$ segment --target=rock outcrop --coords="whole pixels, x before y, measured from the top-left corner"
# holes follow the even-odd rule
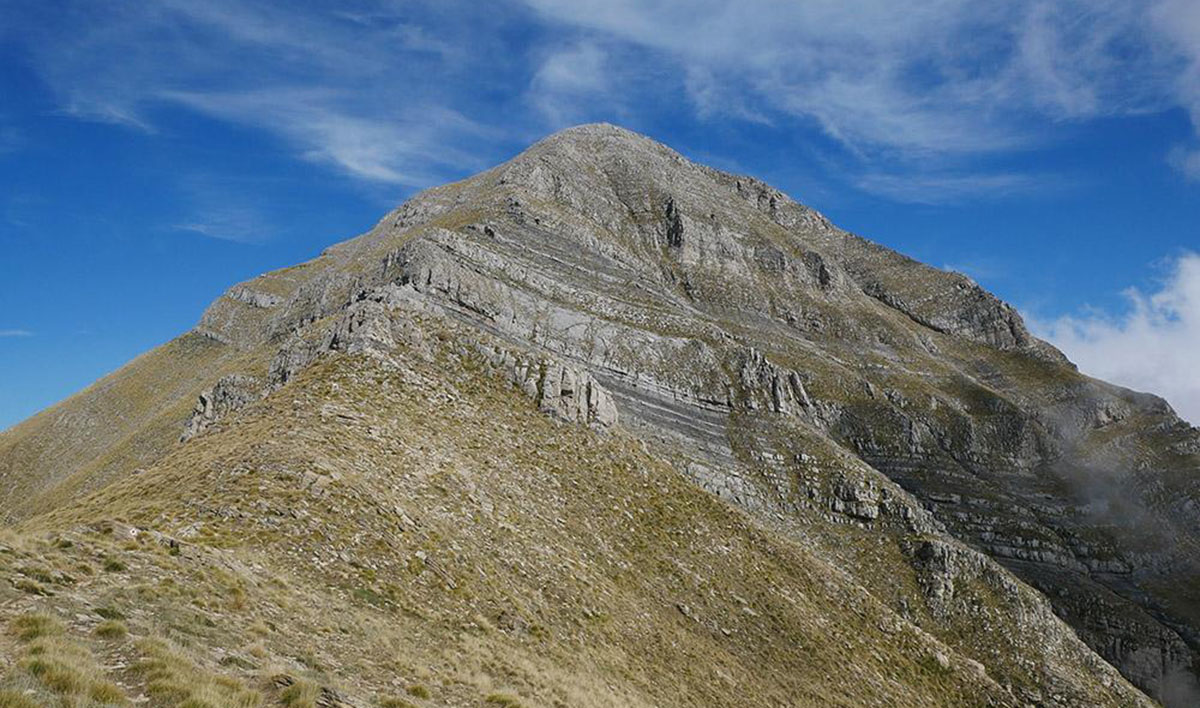
[[[266,392],[261,381],[251,376],[234,374],[221,377],[213,387],[200,394],[192,413],[185,426],[179,441],[184,442],[199,434],[222,417],[245,406],[262,397]]]

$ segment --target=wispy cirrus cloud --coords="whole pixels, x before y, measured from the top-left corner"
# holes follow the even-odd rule
[[[857,179],[857,186],[866,191],[882,195],[899,202],[932,205],[950,204],[983,198],[1002,198],[1044,191],[1055,179],[1048,176],[1005,173],[1000,174],[890,174],[868,173]]]
[[[24,329],[0,329],[0,338],[21,338],[30,337],[34,335],[32,331]]]
[[[534,104],[554,123],[559,124],[575,120],[580,108],[586,106],[588,98],[609,93],[612,86],[608,57],[605,51],[593,42],[582,42],[574,45],[553,50],[544,57],[531,80],[529,90]]]
[[[868,167],[857,182],[863,189],[907,201],[925,201],[945,190],[968,192],[973,180],[983,195],[1006,183],[1039,179],[992,172],[970,164],[977,156],[1044,146],[1068,123],[1180,107],[1190,111],[1200,132],[1200,6],[1190,0],[1083,0],[980,3],[969,0],[937,0],[915,6],[879,0],[817,0],[801,3],[778,3],[767,0],[666,0],[650,3],[627,0],[525,0],[548,19],[612,41],[645,47],[676,67],[701,114],[770,121],[785,117],[813,122]],[[1195,146],[1186,146],[1170,161],[1188,173],[1198,173]],[[906,185],[872,174],[889,171],[918,177]],[[946,178],[947,170],[968,168],[983,173],[978,177]]]
[[[194,233],[205,237],[240,243],[260,243],[270,239],[277,229],[256,210],[248,208],[217,207],[194,215],[194,220],[174,224],[173,228],[180,231]]]
[[[482,168],[479,158],[456,146],[466,138],[487,136],[488,129],[452,110],[434,106],[400,107],[386,117],[371,117],[352,108],[356,99],[337,90],[325,90],[281,88],[233,93],[219,92],[162,92],[161,98],[222,119],[253,126],[269,123],[278,136],[295,146],[302,157],[315,162],[327,164],[360,179],[412,186],[427,185],[448,172]]]
[[[93,0],[69,0],[60,4],[30,4],[18,10],[8,37],[19,40],[66,114],[150,132],[165,129],[163,113],[178,108],[265,132],[305,159],[366,183],[419,186],[459,176],[498,155],[497,142],[522,141],[571,122],[614,117],[635,125],[658,110],[688,110],[701,121],[721,119],[823,133],[839,153],[829,165],[847,184],[888,199],[926,203],[1016,195],[1062,177],[1018,173],[988,158],[1052,146],[1080,122],[1175,108],[1189,113],[1200,135],[1200,6],[1192,0],[1019,0],[1005,3],[935,0],[914,6],[882,0],[815,0],[799,3],[752,0],[503,0],[484,13],[463,2],[368,0],[347,4],[178,0],[114,5]],[[1164,157],[1182,173],[1200,177],[1200,139],[1195,136]],[[480,127],[503,122],[503,135]]]
[[[291,147],[301,158],[329,166],[357,180],[407,186],[425,186],[483,166],[468,146],[489,136],[481,125],[451,106],[464,97],[454,91],[449,75],[479,70],[479,57],[465,57],[462,43],[453,43],[410,19],[420,9],[430,22],[444,22],[463,34],[472,28],[464,8],[460,17],[425,1],[401,7],[388,2],[356,4],[357,11],[283,2],[248,4],[226,1],[165,0],[151,5],[119,6],[80,0],[72,2],[51,21],[38,15],[49,10],[28,9],[26,48],[36,68],[59,99],[59,112],[83,119],[117,124],[152,133],[163,128],[163,111],[177,107],[264,131]],[[488,41],[475,41],[474,49],[487,52]]]
[[[1180,64],[1178,71],[1169,75],[1182,104],[1188,111],[1197,134],[1191,143],[1177,146],[1170,156],[1173,165],[1193,179],[1200,180],[1200,4],[1187,0],[1158,0],[1151,11],[1151,17],[1157,30],[1178,57]]]
[[[1178,170],[1193,179],[1200,181],[1200,147],[1196,147],[1179,145],[1169,153],[1169,158],[1172,165]]]

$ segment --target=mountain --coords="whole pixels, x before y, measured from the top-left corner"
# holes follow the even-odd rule
[[[1082,376],[1059,351],[1030,334],[1016,311],[961,275],[928,267],[843,230],[759,180],[708,169],[649,139],[610,125],[585,125],[550,136],[496,169],[416,195],[361,236],[328,249],[314,260],[236,285],[210,306],[195,329],[0,436],[1,574],[0,599],[14,629],[0,646],[9,706],[62,694],[102,703],[147,696],[152,705],[585,705],[1113,705],[1194,705],[1200,628],[1200,431],[1181,421],[1163,400]]]

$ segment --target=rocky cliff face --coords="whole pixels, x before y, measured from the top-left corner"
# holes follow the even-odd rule
[[[1169,704],[1190,704],[1199,639],[1200,432],[1177,419],[1164,401],[1082,377],[1060,353],[1031,335],[1015,311],[964,277],[925,266],[848,233],[764,183],[698,166],[658,143],[609,125],[573,128],[540,142],[512,161],[468,180],[422,193],[388,215],[369,233],[331,248],[310,263],[237,285],[208,309],[195,332],[224,347],[226,360],[267,361],[212,380],[181,434],[190,439],[278,391],[330,356],[367,356],[385,363],[400,350],[435,360],[446,348],[481,365],[557,420],[589,426],[601,435],[632,434],[657,459],[790,540],[816,547],[908,621],[994,674],[1019,701],[1084,703],[1085,685],[1104,673],[1064,624],[1143,691]]]

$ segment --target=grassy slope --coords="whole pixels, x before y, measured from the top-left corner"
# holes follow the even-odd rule
[[[103,486],[117,476],[154,462],[176,442],[182,425],[190,413],[200,392],[229,371],[255,368],[247,357],[220,343],[196,334],[186,334],[141,356],[77,394],[0,434],[0,519],[14,520],[41,512]]]
[[[10,666],[5,685],[48,698],[53,692],[148,694],[152,705],[178,705],[189,691],[210,693],[209,705],[284,701],[333,689],[360,702],[384,705],[390,696],[417,705],[476,705],[513,699],[528,705],[999,705],[1013,700],[981,670],[894,613],[812,552],[770,533],[686,481],[630,438],[556,424],[470,359],[443,354],[437,362],[410,357],[400,366],[360,357],[334,356],[235,419],[173,451],[157,465],[73,505],[28,521],[5,541],[0,601],[15,622],[43,612],[65,626],[63,671],[85,678],[48,683],[35,667],[35,645],[10,633],[0,648]],[[127,630],[96,634],[105,616]],[[1115,698],[1097,685],[1096,702]]]
[[[944,668],[936,661],[937,643],[900,622],[865,592],[837,581],[818,560],[758,529],[745,518],[684,481],[629,439],[553,424],[517,394],[484,375],[464,371],[452,385],[429,363],[398,371],[340,356],[318,367],[236,423],[184,446],[147,472],[116,484],[77,506],[34,520],[8,542],[4,597],[12,617],[47,611],[73,625],[66,634],[108,665],[120,654],[133,667],[148,650],[143,637],[166,637],[198,672],[224,674],[272,698],[266,677],[286,673],[367,698],[414,689],[413,703],[477,704],[491,694],[513,693],[531,704],[611,705],[882,704],[963,704],[1001,693],[961,661]],[[148,671],[128,670],[102,677],[131,694],[148,689]],[[125,623],[129,637],[96,638],[97,608]],[[125,521],[186,538],[177,556],[150,532],[130,537]],[[26,662],[10,672],[10,683],[39,686]],[[10,637],[5,651],[11,658],[28,654],[27,644]]]

